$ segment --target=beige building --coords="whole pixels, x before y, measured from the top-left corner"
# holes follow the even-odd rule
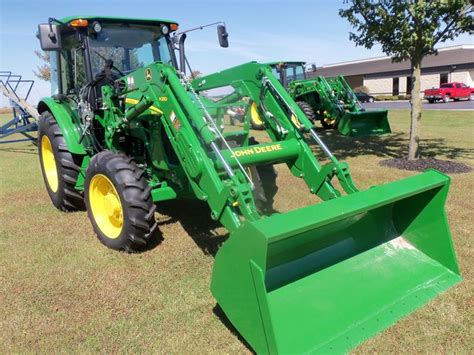
[[[326,65],[318,68],[314,71],[308,73],[310,77],[317,75],[330,77],[342,74],[353,88],[364,85],[369,88],[371,95],[403,95],[409,93],[410,81],[410,63],[406,61],[394,64],[389,57],[372,58]],[[458,45],[438,49],[438,54],[425,57],[422,65],[421,92],[428,88],[437,87],[444,82],[462,82],[469,86],[474,87],[474,45]]]

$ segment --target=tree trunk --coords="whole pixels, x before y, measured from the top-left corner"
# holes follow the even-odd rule
[[[412,76],[411,91],[411,97],[410,101],[411,109],[411,122],[410,131],[409,148],[408,159],[413,160],[419,157],[419,138],[418,133],[421,116],[422,104],[420,96],[420,92],[421,84],[420,86],[421,72],[421,61],[417,62],[412,62],[412,71],[411,78]]]

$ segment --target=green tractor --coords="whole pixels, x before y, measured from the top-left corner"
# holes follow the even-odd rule
[[[46,188],[54,206],[63,211],[86,210],[98,239],[109,248],[130,252],[142,251],[158,231],[154,216],[157,203],[172,199],[196,199],[208,204],[210,216],[229,230],[230,235],[216,254],[211,286],[212,293],[230,321],[257,353],[333,352],[349,349],[395,322],[461,280],[444,208],[450,178],[433,170],[395,182],[361,191],[354,184],[347,164],[337,160],[315,131],[312,123],[273,74],[270,66],[252,62],[193,80],[186,75],[185,32],[178,32],[178,24],[172,21],[85,16],[54,19],[38,27],[42,50],[51,51],[52,95],[39,102],[39,157]],[[316,201],[314,205],[284,213],[274,211],[271,203],[276,192],[274,164],[285,164],[294,176],[303,180]],[[258,143],[250,134],[250,122],[247,118],[242,128],[227,131],[222,125],[222,114],[227,107],[252,106],[263,122],[268,137],[266,143]],[[216,101],[207,95],[210,90],[231,86],[234,92]],[[221,46],[228,46],[226,27],[219,23],[218,34]],[[311,144],[315,144],[327,156],[324,164],[315,157]]]
[[[288,91],[292,97],[311,121],[320,121],[322,126],[326,129],[336,128],[342,135],[349,136],[382,135],[391,132],[387,116],[387,110],[372,110],[368,111],[364,109],[343,76],[328,78],[317,76],[307,79],[304,62],[273,62],[269,64],[274,74]],[[252,124],[255,129],[263,129],[263,124],[251,111]]]

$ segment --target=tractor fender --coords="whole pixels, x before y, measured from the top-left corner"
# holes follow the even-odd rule
[[[39,114],[48,111],[54,116],[60,128],[66,142],[69,151],[74,154],[86,155],[87,153],[84,147],[80,142],[80,133],[79,126],[75,120],[75,115],[72,111],[69,105],[60,101],[54,99],[50,97],[46,97],[41,99],[38,105],[38,110]]]

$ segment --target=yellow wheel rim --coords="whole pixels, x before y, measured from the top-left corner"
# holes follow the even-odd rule
[[[257,105],[254,101],[251,106],[251,110],[250,113],[252,122],[256,125],[262,125],[263,123],[263,122],[258,112]]]
[[[298,129],[299,127],[300,129],[301,125],[299,121],[296,116],[292,114],[291,116],[291,120],[295,125]]]
[[[112,182],[105,176],[101,174],[97,174],[91,180],[89,188],[89,196],[90,206],[94,220],[99,228],[106,237],[110,239],[116,239],[120,235],[123,224],[123,212],[120,198]]]
[[[41,141],[41,154],[42,160],[43,170],[45,174],[47,183],[50,189],[55,193],[58,189],[58,175],[55,158],[50,139],[45,135],[43,135]]]

